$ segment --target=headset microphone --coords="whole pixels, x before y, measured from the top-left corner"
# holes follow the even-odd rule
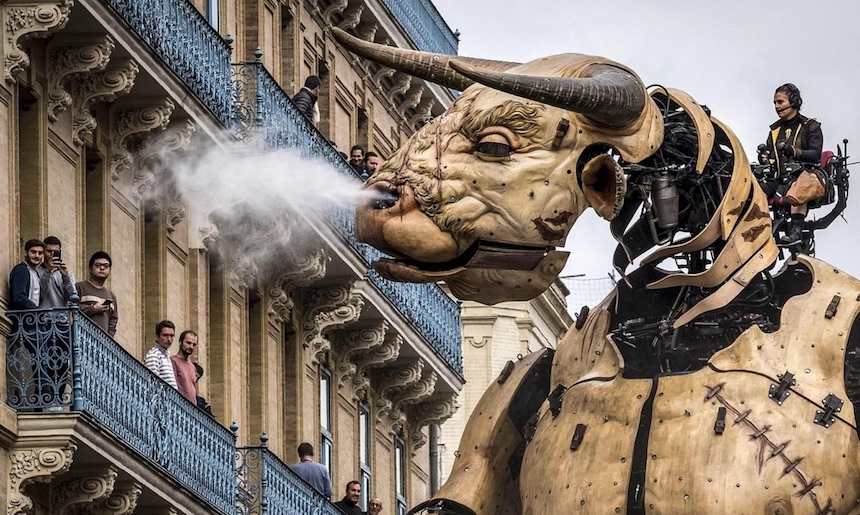
[[[792,105],[789,105],[784,107],[776,109],[777,114],[780,114],[785,111],[796,106]]]

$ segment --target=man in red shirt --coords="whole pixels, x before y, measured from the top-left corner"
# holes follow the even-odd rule
[[[183,396],[196,405],[197,401],[197,390],[196,386],[197,372],[193,362],[190,359],[198,343],[198,336],[196,332],[192,330],[185,330],[181,334],[179,339],[180,341],[178,353],[170,357],[174,369],[178,390]]]

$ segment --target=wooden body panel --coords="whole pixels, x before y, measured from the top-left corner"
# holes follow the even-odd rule
[[[542,413],[534,438],[526,448],[520,482],[523,513],[548,515],[562,513],[626,513],[627,495],[633,449],[642,408],[650,393],[653,382],[649,379],[627,380],[617,378],[610,381],[592,380],[572,386],[563,394],[561,411],[555,419],[548,411]],[[587,427],[578,450],[571,451],[571,441],[578,423]]]
[[[813,423],[817,407],[800,396],[789,396],[781,406],[767,396],[771,380],[752,372],[717,372],[707,368],[690,374],[660,378],[654,403],[648,451],[645,503],[651,514],[710,514],[714,513],[819,514],[831,502],[835,514],[844,514],[855,508],[860,498],[860,443],[854,428],[840,421],[828,428]],[[714,429],[719,407],[727,408],[725,433],[717,435]]]

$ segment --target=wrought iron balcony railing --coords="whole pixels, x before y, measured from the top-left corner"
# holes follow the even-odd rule
[[[457,36],[453,33],[430,0],[381,0],[395,19],[401,26],[419,50],[430,52],[457,55],[459,42]]]
[[[238,515],[290,515],[294,514],[311,515],[341,515],[340,510],[269,451],[266,445],[267,438],[264,433],[261,446],[242,447],[237,449],[237,482],[239,486]]]
[[[230,126],[231,104],[231,47],[188,0],[105,0],[129,26],[211,111],[226,126]]]
[[[240,139],[256,137],[270,148],[298,148],[304,155],[325,161],[342,174],[358,180],[357,175],[323,136],[298,110],[288,96],[259,61],[234,64],[234,133]],[[367,273],[370,280],[413,325],[457,375],[463,374],[459,305],[449,297],[436,284],[408,284],[388,281],[372,270]],[[332,207],[325,212],[328,221],[360,255],[368,264],[383,255],[376,249],[358,241],[355,235],[352,212],[346,208]]]
[[[236,506],[235,443],[234,435],[156,376],[75,308],[6,312],[14,325],[7,342],[7,404],[18,412],[34,412],[71,410],[79,412],[133,450],[139,456],[183,485],[219,513],[232,514]]]

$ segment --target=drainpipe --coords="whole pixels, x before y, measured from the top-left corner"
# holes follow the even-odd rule
[[[430,479],[430,493],[431,497],[435,495],[439,489],[439,474],[438,468],[439,464],[438,453],[438,425],[432,422],[429,426],[429,435]]]

